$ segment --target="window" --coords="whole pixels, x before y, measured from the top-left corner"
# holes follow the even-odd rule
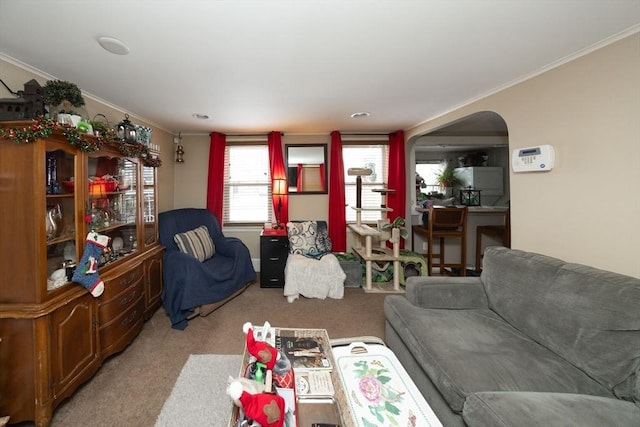
[[[273,221],[273,212],[271,200],[271,184],[269,166],[268,145],[227,145],[225,151],[223,224],[262,224]]]
[[[388,145],[384,144],[355,144],[351,145],[343,145],[343,156],[345,185],[346,217],[347,222],[356,222],[356,211],[352,208],[356,206],[356,176],[349,176],[347,172],[349,168],[370,168],[373,172],[371,175],[362,177],[362,207],[381,207],[383,194],[371,191],[371,189],[378,189],[386,187],[387,182],[388,160]],[[378,210],[371,211],[363,211],[361,217],[362,222],[375,222],[379,219],[386,218],[386,213]]]
[[[436,176],[442,169],[445,161],[429,161],[431,162],[417,163],[416,166],[416,173],[424,179],[424,183],[427,187],[420,188],[420,192],[425,193],[425,194],[434,191],[438,192],[440,188]]]

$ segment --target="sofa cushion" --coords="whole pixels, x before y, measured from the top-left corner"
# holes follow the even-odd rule
[[[463,418],[468,427],[504,427],[508,426],[519,427],[574,427],[629,426],[638,425],[640,418],[640,410],[636,406],[629,402],[603,397],[558,393],[516,392],[482,392],[473,394],[467,398],[463,411]]]
[[[579,368],[623,399],[632,400],[635,377],[634,372],[640,362],[640,279],[576,264],[570,264],[547,256],[503,248],[492,247],[485,251],[484,268],[481,278],[488,296],[490,307],[514,327]]]
[[[636,405],[640,408],[640,363],[636,369],[635,376],[634,396],[633,399]]]
[[[611,393],[574,366],[512,327],[495,313],[488,309],[462,310],[428,309],[413,306],[404,296],[388,296],[384,303],[385,316],[411,352],[416,360],[446,400],[453,411],[460,413],[467,395],[481,391],[512,391],[516,390],[594,394],[611,397]]]
[[[182,233],[178,233],[174,235],[174,240],[180,250],[185,253],[193,256],[201,262],[211,258],[215,253],[215,246],[213,241],[210,236],[208,228],[205,226],[200,226],[192,230]]]

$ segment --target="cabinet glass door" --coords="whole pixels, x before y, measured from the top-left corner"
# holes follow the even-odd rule
[[[145,245],[148,246],[154,244],[157,238],[156,197],[156,171],[154,167],[144,166],[142,168],[144,189],[143,194],[143,210],[144,232],[144,237]]]
[[[135,161],[125,158],[102,156],[104,157],[90,157],[88,164],[88,174],[89,178],[87,203],[85,221],[88,229],[110,237],[109,246],[99,261],[99,265],[104,265],[136,252],[138,248],[137,233],[138,204],[137,199],[138,165]]]
[[[77,252],[76,243],[76,191],[74,178],[75,174],[76,156],[73,152],[58,148],[54,145],[48,145],[45,155],[46,212],[42,213],[45,224],[47,267],[47,292],[52,291],[66,284],[70,279],[65,271],[65,266],[70,262],[76,262]]]

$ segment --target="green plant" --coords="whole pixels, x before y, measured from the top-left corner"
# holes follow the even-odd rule
[[[408,237],[408,231],[405,227],[405,219],[399,216],[397,216],[392,222],[386,223],[382,225],[381,230],[385,231],[390,230],[394,228],[398,228],[400,231],[400,235],[403,239],[407,239]]]
[[[77,85],[74,84],[67,81],[57,80],[48,80],[43,87],[43,102],[47,105],[53,105],[51,106],[62,104],[65,100],[71,105],[75,107],[80,107],[86,104],[85,103],[80,90]]]
[[[454,167],[447,166],[442,169],[436,176],[438,184],[442,187],[451,187],[463,184],[459,177],[455,173]]]
[[[105,135],[111,130],[107,123],[106,123],[102,121],[94,121],[96,120],[88,122],[92,125],[93,130],[98,132],[101,135]]]

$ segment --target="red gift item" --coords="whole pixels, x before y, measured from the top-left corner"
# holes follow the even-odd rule
[[[246,344],[248,352],[256,358],[258,362],[262,363],[266,366],[268,370],[272,370],[277,360],[278,351],[272,346],[264,342],[255,340],[252,327],[247,332]]]
[[[274,372],[273,375],[273,379],[276,385],[281,388],[294,388],[295,381],[294,376],[293,370],[292,369],[288,371],[283,375],[279,375]]]
[[[285,411],[285,403],[283,398],[276,394],[272,394],[262,393],[253,395],[243,391],[239,398],[244,412],[247,417],[256,421],[263,427],[280,427],[284,425]]]

